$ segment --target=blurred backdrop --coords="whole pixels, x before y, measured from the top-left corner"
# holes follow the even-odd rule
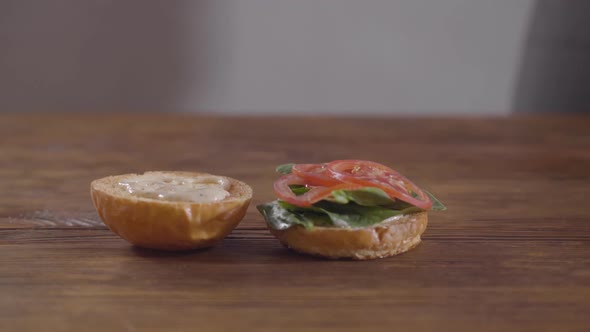
[[[179,111],[245,113],[293,112],[398,113],[460,113],[501,114],[536,111],[584,111],[590,109],[590,1],[512,0],[210,0],[203,1],[157,0],[0,0],[0,111]]]

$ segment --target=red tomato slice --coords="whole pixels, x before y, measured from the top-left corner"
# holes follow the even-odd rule
[[[292,173],[297,176],[304,179],[308,185],[312,185],[329,186],[338,184],[343,182],[330,176],[326,168],[326,164],[295,164],[292,168]]]
[[[327,164],[326,168],[332,177],[346,183],[352,183],[367,187],[376,187],[385,191],[390,197],[395,198],[426,210],[430,208],[433,204],[429,196],[424,193],[421,189],[404,176],[388,167],[381,164],[369,161],[355,160],[337,160]],[[417,195],[413,197],[412,193]]]
[[[309,206],[331,195],[332,191],[342,189],[352,190],[362,188],[360,185],[348,183],[342,183],[332,186],[309,186],[306,182],[306,180],[293,174],[288,174],[280,177],[273,185],[275,194],[282,200],[291,204],[303,207]],[[293,193],[289,186],[290,185],[306,185],[311,189],[304,194],[298,196]]]

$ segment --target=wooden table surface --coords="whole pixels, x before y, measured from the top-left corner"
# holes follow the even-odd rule
[[[159,331],[164,329],[194,331],[296,331],[303,330],[326,331],[590,331],[590,202],[590,120],[588,116],[559,116],[488,118],[412,118],[224,117],[156,114],[0,114],[0,331]],[[273,199],[274,166],[289,162],[318,162],[345,158],[368,159],[388,164],[438,196],[448,207],[448,211],[430,213],[430,224],[419,247],[401,256],[371,261],[332,261],[298,255],[282,247],[267,231],[254,205]],[[209,250],[169,253],[132,247],[109,231],[99,219],[89,198],[89,181],[107,175],[148,170],[196,170],[235,177],[252,185],[256,195],[243,222],[219,245]]]

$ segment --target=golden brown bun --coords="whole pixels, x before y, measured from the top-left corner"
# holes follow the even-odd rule
[[[221,240],[235,228],[244,216],[252,197],[252,189],[246,184],[240,181],[226,177],[219,176],[230,181],[229,196],[223,200],[217,202],[201,203],[158,200],[133,196],[118,188],[118,182],[138,174],[124,174],[126,175],[111,176],[93,181],[91,185],[91,195],[94,205],[105,224],[114,232],[124,239],[133,244],[142,247],[169,250],[182,250],[209,247]],[[167,174],[185,176],[196,176],[211,175],[204,173],[178,172],[147,172],[144,174]]]
[[[331,258],[351,258],[357,260],[363,260],[387,257],[402,253],[411,249],[420,243],[420,235],[425,231],[427,224],[427,212],[420,212],[390,218],[370,227],[357,229],[318,227],[308,230],[301,226],[296,226],[283,230],[277,230],[269,227],[271,233],[275,236],[286,246],[299,252]]]

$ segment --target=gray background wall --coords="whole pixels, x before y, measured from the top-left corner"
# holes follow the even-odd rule
[[[516,108],[526,109],[535,89],[520,88],[533,80],[523,67],[523,59],[530,47],[530,30],[539,3],[532,0],[297,0],[210,0],[206,1],[122,0],[77,1],[73,0],[0,0],[0,111],[102,110],[119,111],[216,111],[246,113],[314,111],[380,113],[507,113]]]
[[[514,97],[513,110],[517,112],[525,112],[533,110],[539,112],[554,112],[558,111],[581,112],[590,112],[590,1],[582,0],[555,1],[550,0],[538,0],[534,5],[524,46]]]

